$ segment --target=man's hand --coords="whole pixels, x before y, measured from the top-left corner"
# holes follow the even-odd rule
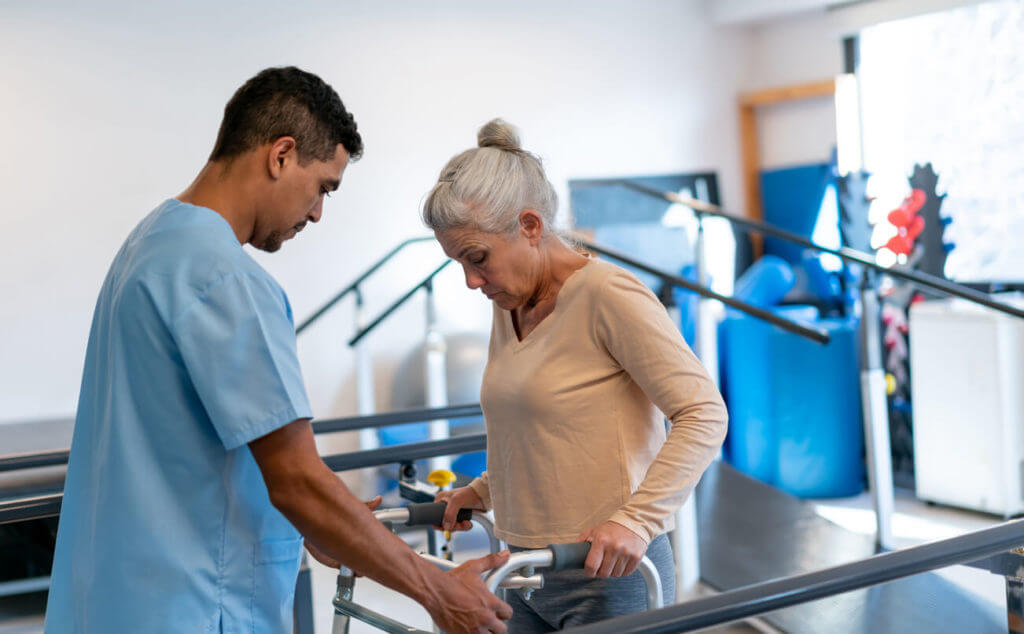
[[[306,549],[315,560],[324,565],[331,568],[339,569],[342,564],[336,560],[317,548],[313,543],[306,539],[304,543]],[[364,503],[371,512],[375,510],[382,504],[382,497],[379,495]],[[360,577],[363,575],[355,573],[355,576]]]
[[[474,634],[485,633],[504,634],[508,629],[503,621],[512,617],[512,608],[488,591],[480,575],[506,563],[509,557],[509,551],[499,553],[468,561],[443,574],[443,581],[433,589],[436,600],[426,607],[431,617],[441,630],[450,634]]]
[[[466,508],[477,510],[486,510],[480,497],[470,486],[455,489],[439,492],[435,498],[435,502],[446,502],[447,504],[441,527],[440,528],[447,531],[469,531],[472,527],[471,521],[456,522],[457,514],[461,509]]]
[[[272,504],[320,551],[333,560],[411,598],[424,606],[437,623],[452,633],[504,633],[506,629],[502,619],[510,618],[511,608],[488,592],[479,575],[507,561],[508,555],[485,557],[445,573],[420,557],[372,515],[370,510],[380,503],[375,500],[367,504],[355,498],[340,479],[327,467],[319,456],[309,419],[299,419],[248,444],[260,469]]]
[[[318,549],[308,540],[308,539],[304,540],[304,545],[306,549],[314,559],[325,566],[335,569],[339,569],[341,565],[340,563]]]
[[[584,567],[587,577],[615,577],[628,576],[636,570],[647,549],[647,545],[641,537],[626,527],[613,521],[608,521],[584,530],[577,539],[592,543],[592,545]]]

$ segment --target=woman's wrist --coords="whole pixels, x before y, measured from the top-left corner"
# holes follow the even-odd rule
[[[638,536],[648,546],[653,538],[652,533],[649,528],[641,523],[634,520],[624,513],[620,511],[613,514],[607,521],[613,522],[627,529]]]
[[[480,478],[476,478],[468,484],[466,488],[474,494],[477,498],[477,502],[483,510],[490,510],[492,507],[490,500],[489,490],[486,483]]]

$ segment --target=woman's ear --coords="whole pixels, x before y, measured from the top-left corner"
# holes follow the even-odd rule
[[[519,219],[520,227],[520,233],[530,241],[531,246],[536,245],[542,239],[544,231],[544,224],[543,220],[536,210],[530,209],[526,209],[521,212]]]

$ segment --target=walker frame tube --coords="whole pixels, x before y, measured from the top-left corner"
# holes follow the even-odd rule
[[[534,567],[543,568],[552,566],[554,562],[554,554],[550,548],[535,550],[530,550],[513,553],[505,564],[494,570],[486,579],[487,587],[491,592],[495,592],[512,572],[527,567]],[[651,560],[645,556],[641,560],[638,570],[645,581],[647,592],[647,606],[649,610],[663,608],[662,584],[659,573]]]
[[[354,572],[343,566],[339,571],[337,588],[337,592],[332,602],[335,612],[332,634],[347,634],[349,619],[354,618],[391,634],[434,634],[423,630],[413,628],[356,603],[352,599],[354,588]],[[411,526],[413,515],[409,506],[396,508],[378,509],[373,512],[374,517],[385,523]],[[472,520],[483,528],[488,536],[491,552],[496,553],[504,548],[504,543],[495,536],[493,523],[485,513],[473,510]],[[539,575],[507,575],[500,588],[543,588],[543,578]],[[444,570],[456,567],[460,564],[430,554],[420,553],[421,557]]]

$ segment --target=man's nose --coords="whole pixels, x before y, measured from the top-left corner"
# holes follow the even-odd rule
[[[323,200],[321,197],[307,215],[308,220],[314,223],[319,222],[322,216]]]

